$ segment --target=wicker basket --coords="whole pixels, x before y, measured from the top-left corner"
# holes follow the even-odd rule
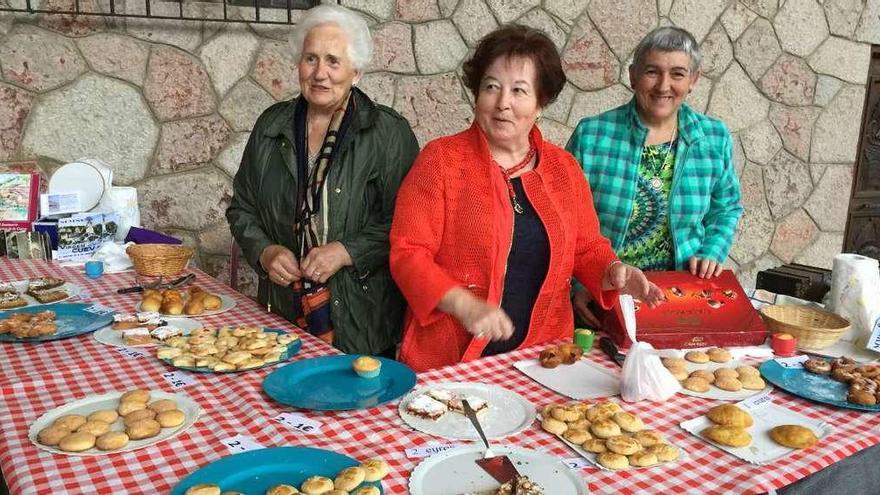
[[[162,244],[137,244],[129,246],[126,250],[134,265],[137,275],[155,277],[172,276],[179,274],[186,268],[187,264],[193,253],[192,249],[186,246]]]
[[[822,349],[831,346],[839,340],[850,327],[849,321],[833,313],[809,306],[789,305],[772,305],[761,308],[761,313],[771,333],[782,332],[789,333],[797,338],[797,348]]]

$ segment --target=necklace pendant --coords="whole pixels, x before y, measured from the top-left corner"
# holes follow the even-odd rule
[[[650,184],[653,189],[658,191],[662,189],[663,184],[661,179],[657,177],[655,177],[650,180]]]
[[[516,199],[514,197],[513,202],[513,207],[514,211],[518,214],[522,214],[524,211],[522,207]]]

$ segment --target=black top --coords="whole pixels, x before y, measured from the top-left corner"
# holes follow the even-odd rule
[[[514,330],[512,337],[505,341],[494,341],[489,343],[481,355],[488,356],[508,352],[518,347],[526,338],[534,304],[548,271],[550,252],[549,240],[545,228],[526,195],[520,178],[513,178],[512,183],[518,202],[524,210],[521,214],[514,213],[514,232],[508,260],[501,303],[501,307],[513,322]]]

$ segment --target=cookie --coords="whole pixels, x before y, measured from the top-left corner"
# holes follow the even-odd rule
[[[87,422],[87,417],[80,415],[65,415],[56,419],[52,424],[56,426],[60,426],[69,430],[74,431]]]
[[[169,410],[158,413],[155,419],[161,427],[166,428],[175,427],[181,425],[185,420],[185,414],[179,410],[175,409],[173,410]]]
[[[739,373],[735,369],[731,368],[717,368],[713,373],[716,379],[728,378],[732,378],[739,379]]]
[[[707,353],[700,351],[690,351],[685,354],[685,359],[691,362],[700,364],[709,362],[710,359]]]
[[[120,398],[120,402],[129,402],[129,401],[145,403],[149,402],[150,398],[150,391],[143,389],[137,389],[124,392]]]
[[[144,419],[132,423],[126,427],[126,432],[131,440],[139,440],[153,437],[159,434],[161,430],[161,425],[156,421],[152,419]]]
[[[742,382],[736,378],[717,378],[715,382],[714,381],[714,386],[727,391],[736,392],[742,390],[743,386]]]
[[[668,368],[669,371],[676,380],[681,381],[688,379],[689,374],[686,368],[680,367],[676,367],[674,368]]]
[[[688,377],[697,377],[701,378],[705,380],[710,384],[714,382],[716,378],[713,372],[706,370],[697,370],[690,373]]]
[[[65,427],[60,425],[52,425],[39,431],[37,435],[37,441],[41,444],[48,446],[56,446],[65,437],[71,433],[71,431]]]
[[[736,368],[736,370],[741,380],[745,376],[753,376],[760,377],[760,371],[756,368],[752,366],[747,365],[743,365]]]
[[[567,431],[568,427],[565,422],[561,421],[551,418],[546,418],[542,420],[542,428],[546,431],[552,434],[557,435],[562,435]]]
[[[688,390],[701,393],[707,392],[710,390],[710,386],[709,382],[705,379],[698,376],[694,376],[692,377],[688,377],[683,383],[683,387]]]
[[[87,419],[88,421],[97,420],[102,421],[108,423],[113,423],[119,417],[117,411],[111,409],[102,410],[96,411],[88,415]]]
[[[745,376],[740,379],[741,384],[744,389],[753,390],[761,390],[765,388],[766,384],[762,378],[758,376]]]
[[[711,361],[719,363],[726,363],[732,359],[730,352],[726,349],[722,348],[710,348],[706,353]]]
[[[59,442],[58,446],[61,450],[69,452],[80,452],[91,449],[95,446],[96,436],[90,433],[84,432],[77,432],[66,436]]]
[[[665,367],[669,368],[678,367],[686,367],[687,363],[685,359],[678,357],[662,357],[661,361]]]
[[[121,449],[129,442],[129,438],[126,433],[118,431],[109,431],[97,437],[95,444],[97,448],[103,451],[108,451]]]

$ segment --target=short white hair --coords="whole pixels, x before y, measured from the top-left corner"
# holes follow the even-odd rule
[[[359,71],[364,70],[370,62],[372,54],[373,46],[370,30],[364,19],[356,13],[342,6],[330,4],[326,5],[320,5],[308,10],[296,25],[291,33],[289,41],[295,61],[299,61],[302,53],[304,41],[310,30],[318,26],[330,24],[338,26],[349,37],[348,54],[354,68]]]

